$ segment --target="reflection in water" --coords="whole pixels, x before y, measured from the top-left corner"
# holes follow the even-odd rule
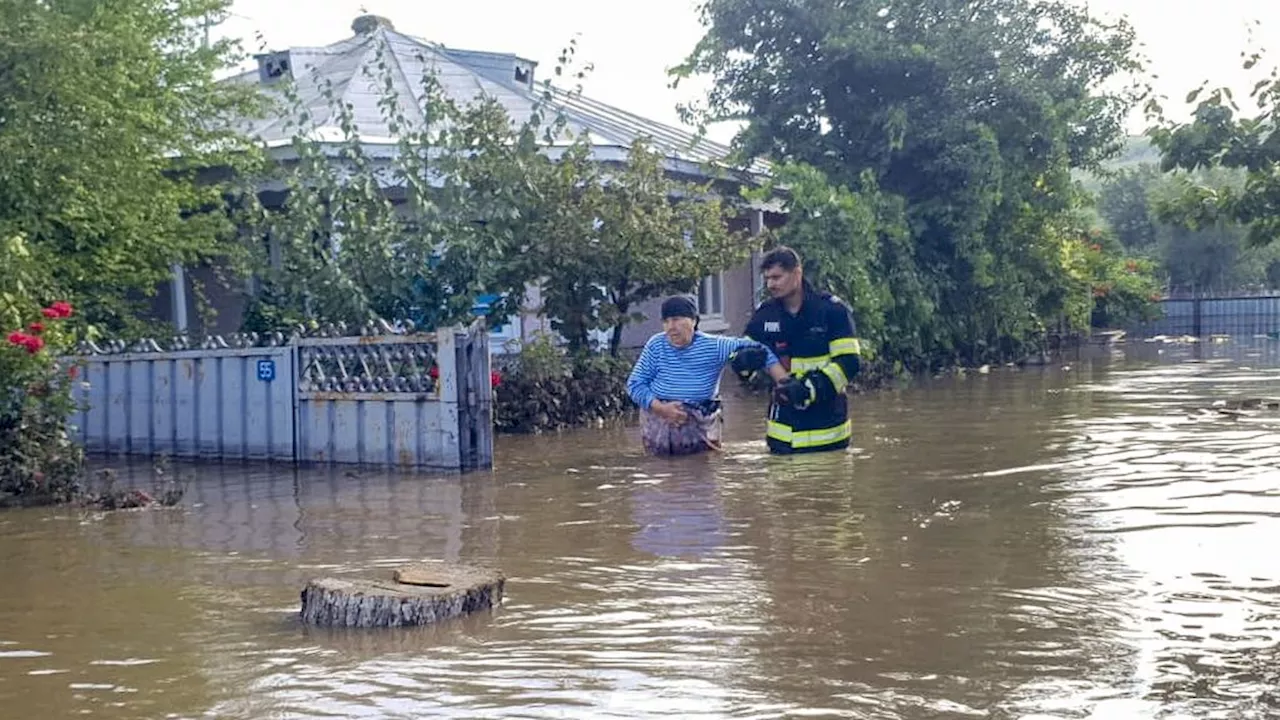
[[[1214,401],[1272,394],[1280,377],[1280,343],[1197,346],[1143,345],[1058,367],[935,380],[922,387],[855,399],[856,446],[847,453],[779,458],[764,453],[760,399],[730,397],[725,453],[696,458],[644,458],[633,429],[592,430],[548,437],[501,438],[493,473],[434,477],[241,465],[200,466],[181,510],[91,516],[67,509],[0,513],[0,717],[196,718],[647,717],[669,712],[681,717],[1021,718],[1268,717],[1280,713],[1280,582],[1270,545],[1280,514],[1280,412],[1218,413]],[[300,588],[310,576],[361,572],[423,557],[498,564],[510,577],[507,601],[495,611],[423,629],[372,632],[302,628],[293,619]]]
[[[636,479],[631,496],[633,520],[638,526],[632,545],[635,549],[658,556],[689,557],[703,557],[715,555],[727,538],[716,477],[712,472],[695,473],[684,481]],[[710,470],[707,465],[698,469]]]

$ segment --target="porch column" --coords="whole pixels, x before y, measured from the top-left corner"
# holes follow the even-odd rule
[[[764,291],[763,279],[759,269],[759,264],[762,258],[763,252],[758,248],[752,251],[750,260],[753,292],[752,301],[753,309],[761,298]],[[760,237],[764,229],[764,215],[763,210],[750,210],[749,223],[749,231],[752,238]]]
[[[173,263],[171,267],[171,289],[172,317],[174,325],[179,333],[186,333],[188,329],[188,321],[187,300],[185,290],[185,268],[179,263]]]

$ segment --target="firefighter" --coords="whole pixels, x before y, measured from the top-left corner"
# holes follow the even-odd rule
[[[860,350],[849,308],[842,300],[828,293],[817,291],[804,278],[799,255],[786,246],[771,250],[762,259],[760,269],[771,298],[759,304],[744,333],[773,351],[789,374],[776,384],[769,410],[766,441],[771,453],[786,454],[841,450],[849,447],[851,432],[845,388],[860,369]],[[731,368],[745,381],[761,366],[760,351],[743,349],[731,360]]]

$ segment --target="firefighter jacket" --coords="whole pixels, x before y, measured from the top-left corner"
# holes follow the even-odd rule
[[[844,449],[849,445],[851,432],[846,393],[847,384],[860,368],[860,350],[849,308],[838,297],[813,289],[806,281],[804,298],[797,314],[791,315],[780,300],[770,298],[759,306],[748,323],[745,334],[772,350],[793,377],[806,381],[812,388],[812,400],[803,408],[779,404],[775,399],[770,406],[767,427],[767,443],[771,452],[782,454]]]

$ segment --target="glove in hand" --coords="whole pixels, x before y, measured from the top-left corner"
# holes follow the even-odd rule
[[[775,402],[782,405],[789,405],[798,409],[803,409],[808,406],[816,395],[815,389],[809,381],[799,377],[792,377],[777,386],[774,393]]]
[[[741,348],[733,353],[730,358],[730,365],[733,372],[743,379],[749,378],[753,373],[764,368],[767,360],[767,355],[765,349],[759,346],[749,346]]]

